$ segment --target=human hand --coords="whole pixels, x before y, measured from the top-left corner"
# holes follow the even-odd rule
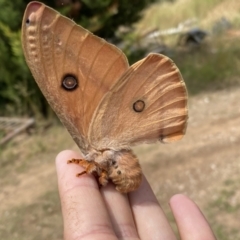
[[[165,240],[175,240],[177,239],[149,184],[144,177],[139,189],[128,194],[122,194],[115,190],[114,186],[110,184],[99,189],[95,178],[91,175],[85,174],[77,179],[76,174],[84,170],[81,167],[74,164],[66,165],[68,159],[77,158],[81,158],[80,154],[67,150],[58,154],[56,161],[59,191],[62,207],[64,226],[64,240],[77,240],[75,239],[114,240],[118,239],[127,240],[135,240],[139,239],[144,240],[158,239]],[[182,240],[214,240],[216,239],[209,225],[196,204],[184,195],[179,194],[172,197],[169,203],[177,224],[179,231]]]

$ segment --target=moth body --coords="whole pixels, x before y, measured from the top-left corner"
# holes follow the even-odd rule
[[[139,162],[137,158],[131,150],[125,149],[118,151],[107,149],[99,151],[99,150],[92,149],[85,157],[87,161],[96,163],[98,169],[94,169],[100,179],[105,171],[108,174],[104,178],[104,186],[110,179],[116,186],[117,190],[124,193],[135,190],[139,187],[142,177],[142,171]]]

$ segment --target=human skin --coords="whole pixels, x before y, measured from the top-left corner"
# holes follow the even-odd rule
[[[56,158],[56,163],[59,191],[61,201],[64,227],[64,240],[73,240],[81,239],[110,240],[116,239],[129,240],[134,240],[138,239],[145,240],[157,239],[168,240],[176,240],[177,238],[170,225],[158,201],[145,177],[144,176],[141,186],[135,191],[128,194],[123,194],[115,190],[114,186],[110,184],[99,189],[98,185],[95,179],[92,175],[86,174],[76,177],[76,174],[84,170],[82,167],[74,164],[67,165],[67,160],[74,158],[81,158],[80,154],[69,150],[65,150],[58,154]],[[180,194],[176,194],[170,199],[169,204],[174,216],[179,232],[181,240],[214,240],[216,239],[207,221],[196,204],[186,196]]]

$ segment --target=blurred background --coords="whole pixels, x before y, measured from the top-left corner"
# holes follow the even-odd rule
[[[189,122],[186,136],[179,142],[167,145],[158,144],[137,146],[133,149],[139,157],[143,170],[174,229],[176,229],[168,204],[169,197],[177,193],[183,193],[189,196],[198,204],[209,221],[218,239],[235,240],[240,238],[240,108],[240,0],[131,0],[104,0],[100,1],[88,0],[49,0],[44,2],[97,35],[116,45],[124,51],[131,64],[144,57],[151,52],[161,53],[172,58],[179,68],[187,85],[189,96]],[[25,8],[29,1],[19,0],[14,1],[0,0],[0,202],[0,239],[62,239],[62,221],[54,161],[56,154],[63,149],[79,150],[48,105],[38,88],[25,62],[21,46],[21,23]]]

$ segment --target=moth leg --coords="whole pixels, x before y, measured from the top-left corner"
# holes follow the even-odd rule
[[[84,169],[85,167],[85,171],[82,172],[77,174],[76,176],[78,177],[86,173],[91,173],[97,170],[95,164],[92,162],[90,162],[84,159],[72,159],[67,161],[68,164],[72,163],[77,164],[83,167]]]
[[[78,177],[86,173],[90,174],[93,173],[97,173],[98,177],[99,175],[101,179],[101,182],[100,182],[100,178],[99,181],[101,185],[102,185],[101,183],[102,181],[104,184],[105,180],[104,182],[104,176],[102,179],[100,174],[102,173],[101,168],[101,166],[97,163],[93,161],[88,161],[84,159],[72,159],[67,161],[68,164],[73,163],[77,164],[81,166],[86,169],[82,172],[77,174],[76,176]]]
[[[100,185],[105,186],[108,182],[108,175],[107,171],[103,170],[102,172],[101,170],[100,176],[98,180]]]
[[[84,171],[75,175],[77,176],[75,177],[80,177],[82,175],[87,173],[88,172]]]
[[[67,161],[68,164],[73,163],[81,165],[81,163],[86,162],[88,162],[84,159],[72,159]]]

